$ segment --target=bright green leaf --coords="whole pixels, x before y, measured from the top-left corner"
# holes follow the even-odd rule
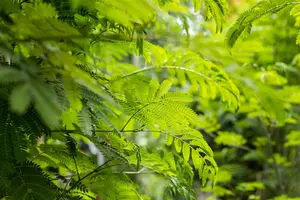
[[[183,143],[182,151],[183,155],[185,161],[188,162],[190,157],[190,147],[187,143]]]

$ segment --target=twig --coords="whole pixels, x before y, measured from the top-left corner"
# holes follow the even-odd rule
[[[99,171],[99,169],[100,171],[102,167],[111,161],[112,160],[109,160],[107,161],[101,165],[99,166],[95,169],[87,174],[81,178],[73,185],[65,192],[67,193],[69,192],[74,188],[83,180],[94,173]]]
[[[73,156],[73,159],[75,166],[78,178],[79,181],[80,177],[77,165],[75,158],[75,156]]]
[[[102,133],[100,132],[107,133],[111,133],[117,131],[115,130],[93,130],[93,132],[97,132]],[[139,128],[140,129],[128,130],[122,130],[119,132],[138,132],[143,131],[143,130]],[[68,133],[76,133],[80,132],[80,130],[66,130]],[[51,130],[51,132],[64,132],[65,130]]]
[[[150,103],[149,103],[145,105],[136,111],[128,120],[123,127],[120,132],[123,132],[126,127],[133,117],[139,112],[146,107],[150,105]]]
[[[195,70],[182,67],[174,66],[153,66],[149,67],[146,67],[128,74],[125,75],[119,78],[115,79],[112,81],[110,82],[115,82],[123,79],[129,77],[133,76],[137,74],[149,71],[160,69],[170,69],[179,70],[183,71],[187,73],[192,73],[202,77],[204,79],[213,83],[214,84],[220,84],[218,83],[217,83],[211,78],[204,74],[200,72],[196,71]],[[225,87],[222,87],[226,90],[232,94],[238,102],[238,98],[239,99],[235,93],[229,89]]]
[[[133,175],[137,175],[144,171],[146,168],[144,168],[140,169],[140,170],[135,172],[129,171],[122,172],[122,173],[127,174]]]

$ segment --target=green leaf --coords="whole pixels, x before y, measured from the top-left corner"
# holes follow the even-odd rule
[[[194,164],[194,167],[197,169],[199,169],[199,165],[201,161],[201,159],[199,157],[199,152],[196,150],[192,149],[192,160]]]
[[[293,130],[295,131],[291,131],[287,136],[286,135],[287,141],[284,145],[287,147],[294,146],[300,146],[300,131]]]
[[[42,170],[40,166],[37,165],[29,161],[14,167],[16,172],[13,174],[12,181],[12,186],[8,191],[8,196],[13,200],[17,200],[21,199],[25,200],[36,199],[56,199],[57,195],[57,187],[50,179]]]
[[[182,153],[183,151],[183,156],[185,161],[188,162],[190,157],[190,146],[186,143],[184,143],[183,146]]]
[[[246,143],[246,139],[241,135],[233,132],[224,132],[220,131],[219,130],[218,135],[215,139],[215,141],[217,144],[221,144],[231,146],[241,146],[245,144]]]
[[[182,141],[176,138],[174,138],[174,145],[177,152],[180,153],[182,149]]]
[[[239,183],[237,187],[236,186],[237,190],[239,190],[244,192],[249,191],[255,191],[257,189],[263,189],[265,188],[264,183],[260,182],[243,182]]]
[[[151,81],[149,85],[148,96],[149,100],[153,100],[151,99],[155,98],[157,91],[159,88],[160,87],[158,81],[155,79],[151,80]]]
[[[205,160],[203,159],[199,159],[198,165],[198,169],[197,167],[199,176],[201,178],[202,175],[205,162]]]
[[[16,69],[7,67],[0,66],[0,83],[4,84],[7,83],[23,81],[24,80],[25,74],[22,72]]]
[[[161,85],[158,91],[157,90],[156,98],[159,98],[165,95],[165,93],[166,95],[172,85],[172,81],[168,80],[164,80]]]
[[[91,115],[89,111],[87,106],[82,106],[82,110],[80,111],[79,120],[78,119],[80,126],[81,130],[86,134],[88,135],[92,135],[92,122]]]
[[[68,129],[75,129],[74,124],[78,124],[79,123],[78,120],[78,115],[77,117],[78,113],[73,109],[72,108],[68,109],[69,110],[63,112],[61,116],[62,124],[62,125]]]
[[[70,104],[70,107],[76,111],[80,111],[82,107],[82,104],[80,99],[81,97],[81,91],[79,87],[77,87],[77,85],[74,81],[70,80],[70,77],[65,77],[64,80],[64,85],[68,100]]]
[[[201,1],[203,0],[193,0],[194,7],[194,11],[197,12],[199,11],[201,7],[203,2]]]
[[[167,134],[166,137],[166,145],[170,146],[171,144],[172,146],[173,140],[173,136],[169,134]]]
[[[10,101],[11,109],[16,112],[21,114],[25,112],[29,105],[31,101],[30,86],[31,85],[27,83],[23,85],[20,85],[14,88],[10,96]]]
[[[155,131],[153,132],[152,133],[153,137],[156,139],[158,139],[160,136],[161,135],[160,132],[156,131]]]
[[[57,127],[59,124],[59,120],[60,111],[57,105],[57,103],[55,103],[56,95],[52,88],[38,81],[34,80],[31,85],[31,91],[32,97],[34,101],[34,105],[36,109],[41,116],[45,123],[50,127]]]
[[[265,16],[268,16],[278,12],[285,8],[286,8],[295,4],[296,3],[289,0],[274,0],[272,1],[262,1],[258,3],[250,9],[241,14],[235,24],[231,27],[227,33],[226,40],[226,42],[229,47],[233,47],[236,42],[240,36],[244,34],[248,34],[251,32],[252,24],[257,21],[261,19],[264,19]]]
[[[202,182],[201,180],[202,184],[202,188],[203,187],[206,185],[209,175],[209,169],[210,167],[205,165],[203,170],[202,177],[201,176]]]

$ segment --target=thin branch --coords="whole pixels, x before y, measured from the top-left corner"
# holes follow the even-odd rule
[[[39,42],[48,41],[59,41],[64,40],[81,39],[95,38],[96,35],[82,36],[84,35],[67,35],[63,36],[59,35],[61,36],[54,36],[36,37],[30,37],[22,39],[18,38],[12,38],[14,42],[19,43],[30,42],[35,41]],[[114,42],[110,39],[103,39],[97,38],[99,40],[107,42]]]
[[[76,161],[75,156],[73,156],[72,155],[73,159],[75,166],[78,178],[79,181],[80,179],[80,177],[77,164]]]
[[[145,169],[146,171],[146,168],[143,168],[138,171],[129,171],[121,172],[125,174],[135,175],[142,174],[140,173],[144,171]]]
[[[201,73],[191,69],[175,66],[153,66],[151,67],[146,67],[141,69],[125,75],[119,78],[113,80],[112,82],[113,82],[129,77],[143,72],[159,69],[176,69],[188,72],[191,72],[201,76],[206,79],[212,81],[212,79]]]
[[[65,190],[69,185],[72,180],[72,177],[70,177],[65,186],[64,189]]]
[[[82,131],[78,130],[62,130],[56,129],[58,130],[51,130],[52,133],[56,133],[68,131],[66,132],[70,133],[77,133]],[[115,130],[93,130],[93,132],[104,133],[112,133],[117,131]],[[124,130],[118,132],[139,132],[144,131],[143,129],[139,128],[140,129],[128,130]],[[151,131],[149,130],[148,130],[149,132]]]
[[[133,117],[139,112],[146,107],[150,105],[150,103],[149,103],[145,105],[136,111],[128,120],[123,127],[120,132],[124,132],[124,130]]]
[[[112,160],[109,160],[107,161],[101,165],[96,168],[92,171],[87,174],[81,178],[73,185],[65,192],[67,193],[71,191],[71,190],[77,186],[80,182],[94,173],[95,173],[101,170],[103,166],[104,166]]]
[[[82,39],[89,39],[91,38],[98,41],[110,42],[119,41],[131,41],[134,39],[141,39],[139,38],[146,39],[155,39],[155,36],[153,35],[137,35],[133,37],[129,37],[115,33],[116,34],[111,34],[103,35],[104,32],[103,31],[98,34],[83,35],[79,34],[69,35],[62,36],[62,35],[58,36],[54,36],[34,37],[30,37],[22,39],[20,38],[16,38],[12,36],[11,36],[13,41],[17,43],[29,42],[36,41],[40,42],[47,41],[58,41],[63,40]]]
[[[209,81],[213,83],[214,84],[218,85],[218,83],[216,81],[211,78],[200,72],[198,72],[194,70],[182,67],[174,66],[153,66],[151,67],[146,67],[128,74],[125,75],[121,77],[111,81],[111,82],[115,82],[123,79],[126,78],[133,76],[140,73],[149,71],[159,69],[171,69],[180,70],[186,72],[192,73],[197,75],[200,76],[207,81]],[[232,94],[238,102],[238,100],[239,98],[229,89],[221,85],[221,87],[222,87]]]

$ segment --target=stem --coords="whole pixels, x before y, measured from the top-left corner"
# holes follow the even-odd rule
[[[132,41],[133,39],[137,39],[141,38],[146,39],[151,39],[152,37],[148,35],[149,36],[142,36],[138,35],[133,37],[128,37],[123,35],[119,35],[118,33],[107,35],[103,35],[103,33],[107,30],[103,31],[98,34],[82,35],[78,34],[61,36],[55,36],[35,37],[30,37],[22,39],[20,38],[15,38],[11,35],[13,41],[17,43],[29,42],[36,41],[40,42],[47,41],[58,41],[63,40],[82,39],[88,39],[90,38],[99,41],[108,42],[112,42],[120,40],[121,41]],[[101,35],[101,39],[100,37]]]
[[[129,77],[137,74],[140,73],[153,70],[158,69],[176,69],[188,72],[191,72],[201,76],[206,79],[212,81],[212,79],[199,72],[197,72],[193,70],[181,67],[173,66],[164,66],[156,67],[158,66],[153,66],[151,67],[147,67],[136,71],[125,75],[119,78],[112,81],[113,82]]]
[[[198,72],[194,70],[182,67],[172,66],[162,66],[156,67],[158,66],[153,66],[151,67],[147,67],[136,71],[125,75],[121,77],[111,81],[112,82],[118,81],[128,77],[130,77],[140,73],[157,69],[171,69],[180,70],[186,72],[192,73],[197,75],[200,76],[207,81],[209,81],[213,84],[217,85],[228,91],[231,95],[233,95],[236,100],[238,101],[239,99],[237,95],[229,89],[218,84],[217,81],[216,81],[202,73]]]
[[[57,132],[63,132],[67,131],[69,133],[77,133],[81,131],[79,130],[52,130],[50,131],[54,133]],[[100,133],[102,132],[107,133],[111,133],[116,131],[114,130],[94,130],[94,132],[98,132]],[[134,130],[123,130],[119,132],[139,132],[143,130],[139,129],[136,129]]]
[[[112,160],[109,160],[107,161],[101,165],[96,168],[95,169],[84,176],[82,178],[78,179],[78,181],[65,192],[67,193],[69,192],[74,188],[83,180],[94,173],[100,171],[102,167],[111,161]]]
[[[77,164],[74,156],[73,155],[73,159],[75,166],[78,178],[79,181],[80,177]]]
[[[135,172],[131,171],[127,171],[121,173],[125,174],[136,175],[141,174],[141,172],[142,172],[147,168],[143,168],[138,171],[133,171]]]
[[[145,105],[136,111],[128,120],[123,127],[120,132],[124,132],[124,130],[133,117],[139,112],[143,109],[151,104],[152,103],[149,103]]]

